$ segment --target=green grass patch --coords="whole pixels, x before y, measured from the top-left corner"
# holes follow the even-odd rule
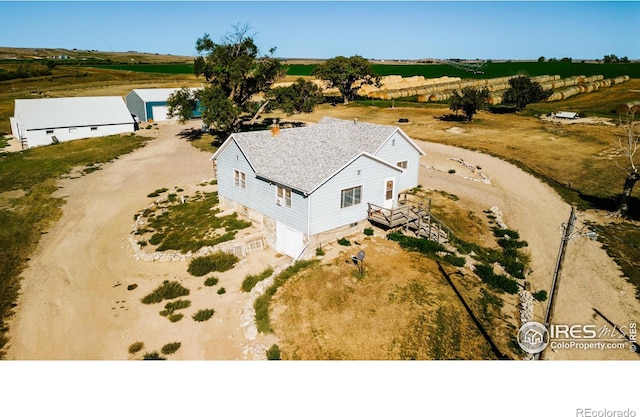
[[[173,314],[169,316],[168,317],[169,321],[173,323],[180,321],[184,316],[183,314],[179,313],[177,314]]]
[[[19,276],[42,236],[61,215],[64,199],[50,196],[57,190],[56,179],[70,172],[74,167],[83,167],[106,163],[143,146],[150,139],[133,136],[110,136],[105,137],[71,141],[52,146],[37,147],[17,153],[0,154],[0,193],[15,190],[22,190],[22,194],[0,208],[0,252],[2,256],[0,260],[0,359],[3,355],[2,350],[7,341],[6,333],[8,329],[5,324],[15,304],[20,289]]]
[[[626,222],[613,223],[595,228],[599,241],[601,241],[608,254],[612,257],[621,268],[627,280],[636,287],[636,298],[640,301],[640,227],[630,222]]]
[[[262,296],[258,297],[254,303],[256,325],[259,332],[264,333],[273,333],[271,326],[269,315],[269,308],[272,298],[280,287],[289,279],[300,271],[313,265],[318,264],[318,260],[298,260],[275,277],[273,283]]]
[[[233,254],[226,253],[221,251],[218,251],[210,255],[194,258],[189,262],[188,273],[194,276],[203,276],[213,271],[222,272],[232,269],[239,260],[239,258]]]
[[[147,197],[153,198],[151,197],[157,197],[164,193],[168,191],[168,189],[166,188],[160,188],[162,189],[158,189],[148,194]]]
[[[274,344],[267,350],[266,355],[268,360],[280,360],[281,358],[281,351],[278,345]]]
[[[475,272],[482,280],[484,282],[496,290],[502,292],[506,292],[510,294],[517,294],[519,287],[517,282],[502,274],[498,275],[493,272],[493,268],[489,265],[475,264]]]
[[[179,282],[175,281],[171,281],[165,280],[162,285],[157,288],[151,293],[141,299],[142,303],[147,304],[155,304],[167,299],[172,299],[180,297],[189,295],[190,291],[182,286]]]
[[[202,309],[195,313],[194,313],[192,317],[194,321],[199,322],[201,322],[209,320],[213,316],[215,312],[214,309]]]
[[[351,246],[351,242],[348,239],[344,238],[339,238],[341,239],[337,239],[338,244],[342,246]]]
[[[187,198],[183,205],[176,194],[171,194],[166,202],[159,203],[158,209],[146,209],[137,214],[146,218],[148,222],[147,231],[154,233],[149,243],[157,246],[156,251],[176,250],[183,253],[194,252],[205,246],[214,246],[220,243],[234,239],[238,230],[251,226],[251,222],[243,220],[235,213],[226,216],[215,217],[220,211],[216,208],[218,201],[218,193],[198,193],[194,196]],[[224,233],[219,233],[217,229],[224,229]]]
[[[267,278],[273,274],[273,267],[268,267],[258,274],[253,274],[246,275],[242,283],[242,290],[245,292],[250,292],[255,286],[259,282]]]
[[[368,236],[372,236],[374,234],[374,230],[371,228],[365,228],[363,231],[364,234]]]

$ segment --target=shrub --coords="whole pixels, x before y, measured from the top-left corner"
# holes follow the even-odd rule
[[[165,280],[162,285],[157,288],[150,294],[141,299],[142,303],[147,304],[153,304],[158,303],[166,299],[172,299],[180,297],[189,295],[190,291],[182,286],[176,281],[171,281]]]
[[[268,360],[280,360],[281,358],[281,352],[279,346],[275,344],[274,344],[267,350],[266,354]]]
[[[189,273],[194,276],[203,276],[213,271],[223,272],[232,269],[235,264],[239,261],[239,258],[233,254],[229,254],[221,251],[219,251],[207,256],[199,257],[192,259],[189,265],[188,270]]]
[[[346,238],[342,238],[337,240],[338,244],[342,245],[343,246],[351,246],[351,242],[347,239]]]
[[[169,355],[174,353],[181,347],[181,343],[179,342],[174,342],[165,345],[162,347],[161,352],[166,355]]]
[[[215,313],[214,309],[204,309],[202,310],[197,311],[199,312],[194,313],[192,317],[194,321],[201,322],[209,320],[214,314]]]
[[[209,277],[204,281],[204,285],[207,286],[215,286],[219,281],[220,280],[216,277]]]
[[[487,265],[477,264],[475,267],[475,271],[478,276],[486,283],[490,286],[497,290],[506,292],[510,294],[516,294],[518,291],[518,286],[517,282],[511,279],[504,275],[497,275],[493,272],[493,268]]]
[[[371,228],[365,228],[363,231],[364,234],[368,236],[372,236],[374,233],[373,229]]]
[[[136,342],[129,346],[128,352],[131,354],[134,354],[140,351],[144,348],[144,343],[142,342]]]
[[[162,189],[158,189],[147,195],[147,197],[157,197],[161,194],[169,190],[166,188],[160,188]]]
[[[323,256],[325,255],[325,251],[321,248],[323,247],[317,247],[315,252],[316,254],[316,256]]]
[[[456,256],[452,254],[446,254],[443,260],[453,266],[459,267],[463,267],[465,266],[466,262],[465,258]]]
[[[538,301],[543,302],[547,300],[547,295],[548,297],[547,291],[543,290],[540,290],[533,294],[533,298]]]
[[[253,275],[246,275],[242,283],[242,290],[245,292],[250,292],[255,286],[259,282],[267,278],[273,274],[273,268],[268,267],[259,274]]]
[[[217,294],[221,295],[225,293],[226,293],[226,289],[224,287],[220,287],[217,291]]]
[[[454,169],[449,169],[448,172],[450,174],[455,174],[456,172],[456,170]]]
[[[165,305],[165,310],[161,311],[159,314],[162,316],[172,316],[175,311],[176,310],[183,309],[187,308],[191,306],[191,301],[189,300],[178,300],[174,302],[170,302]]]
[[[156,245],[160,244],[165,237],[165,234],[161,233],[156,233],[152,235],[148,242],[148,243],[152,245]]]
[[[143,360],[165,360],[167,359],[163,357],[156,351],[149,353],[145,353],[143,356]]]
[[[168,317],[169,321],[173,323],[176,322],[180,321],[184,316],[183,314],[173,314]]]

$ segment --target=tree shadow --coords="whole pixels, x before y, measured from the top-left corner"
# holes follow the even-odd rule
[[[500,106],[490,106],[489,108],[488,106],[488,111],[493,114],[510,114],[518,112],[516,111],[518,110],[514,107]]]
[[[610,196],[604,197],[589,195],[578,192],[579,198],[588,203],[592,208],[611,212],[615,212],[618,208],[620,197],[618,196]],[[640,198],[632,196],[629,201],[629,208],[627,212],[626,217],[632,220],[640,220]]]
[[[201,138],[204,132],[200,129],[191,128],[187,129],[184,129],[177,135],[181,138],[186,140],[190,142],[193,141],[197,140]]]

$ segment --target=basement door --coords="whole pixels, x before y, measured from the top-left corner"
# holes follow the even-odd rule
[[[280,253],[286,254],[294,259],[297,259],[303,250],[305,245],[304,240],[304,234],[287,226],[281,222],[277,222],[276,229],[276,250]]]
[[[387,178],[384,182],[384,194],[383,207],[389,209],[393,208],[394,204],[394,198],[395,178]]]

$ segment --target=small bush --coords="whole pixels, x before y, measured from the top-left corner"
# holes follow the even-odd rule
[[[226,293],[226,289],[224,287],[220,287],[217,291],[217,294],[221,295],[225,293]]]
[[[142,342],[136,342],[129,346],[128,352],[131,354],[134,354],[140,351],[144,348],[144,343]]]
[[[372,236],[374,234],[374,230],[371,228],[365,228],[363,231],[364,234],[368,236]]]
[[[155,304],[160,302],[166,299],[172,299],[180,297],[189,295],[190,291],[187,289],[181,286],[181,284],[176,281],[171,281],[165,280],[161,286],[157,288],[150,294],[141,299],[142,303],[147,304]]]
[[[245,292],[250,292],[255,286],[259,282],[267,278],[273,274],[273,268],[268,267],[259,274],[253,275],[246,275],[242,283],[242,290]]]
[[[181,343],[179,342],[173,342],[175,343],[170,343],[163,346],[161,350],[162,354],[169,355],[174,353],[181,347]]]
[[[347,239],[346,238],[342,238],[337,240],[338,244],[342,245],[343,246],[351,246],[351,242]]]
[[[456,170],[454,169],[449,169],[448,172],[450,174],[455,174],[456,172]]]
[[[543,302],[547,300],[547,295],[548,297],[547,291],[543,290],[540,290],[533,294],[533,298],[538,301]]]
[[[209,287],[214,286],[219,282],[219,279],[216,277],[209,277],[204,281],[204,285]]]
[[[466,262],[465,258],[456,256],[452,254],[446,254],[443,260],[453,266],[459,267],[463,267],[465,266]]]
[[[159,313],[161,316],[171,316],[176,310],[183,309],[187,308],[191,306],[191,301],[189,300],[178,300],[174,302],[170,302],[165,305],[165,310],[164,310]]]
[[[232,269],[235,264],[239,261],[239,258],[233,254],[229,254],[221,251],[219,251],[207,256],[199,257],[192,259],[189,265],[188,270],[189,273],[194,276],[203,276],[214,271],[223,272]]]
[[[266,354],[268,360],[280,360],[281,358],[281,352],[279,346],[275,344],[274,344],[267,350]]]
[[[180,321],[184,316],[183,314],[173,314],[168,317],[169,321],[173,323],[176,322]]]
[[[323,256],[325,255],[325,251],[321,248],[323,247],[317,247],[315,252],[316,254],[316,256]]]
[[[475,272],[482,280],[484,282],[495,289],[500,291],[504,291],[510,294],[517,294],[519,286],[516,281],[513,280],[504,275],[497,275],[493,272],[493,268],[491,266],[478,264],[475,267]]]
[[[149,244],[153,245],[157,245],[161,243],[165,237],[166,235],[162,233],[156,233],[152,235],[148,242]]]
[[[202,310],[197,311],[199,312],[194,313],[192,317],[194,321],[201,322],[209,320],[214,314],[215,313],[214,309],[204,309]]]
[[[143,360],[165,360],[167,359],[163,357],[156,351],[149,353],[145,353],[143,356]]]
[[[157,197],[161,194],[169,190],[166,188],[160,188],[162,189],[158,189],[151,193],[146,196],[149,197]]]

